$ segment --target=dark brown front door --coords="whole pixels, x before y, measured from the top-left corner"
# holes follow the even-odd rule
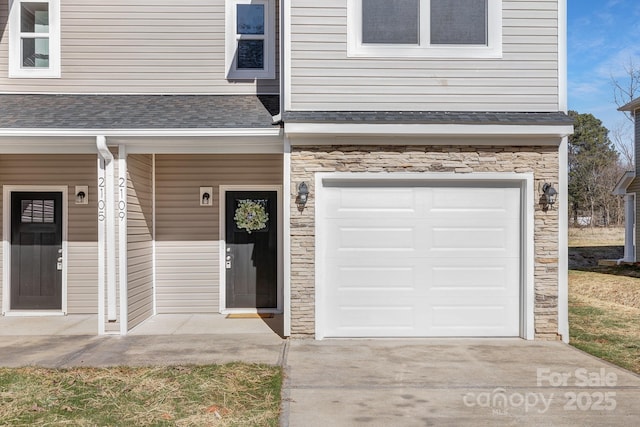
[[[11,309],[62,309],[62,192],[11,192]]]
[[[226,280],[226,308],[277,308],[277,232],[277,193],[273,191],[227,191],[225,200],[226,230],[226,247],[225,258]]]

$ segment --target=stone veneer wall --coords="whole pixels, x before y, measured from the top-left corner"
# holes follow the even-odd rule
[[[558,210],[544,212],[539,204],[540,190],[544,182],[558,183],[558,148],[553,146],[504,147],[498,146],[298,146],[293,145],[291,155],[291,189],[295,193],[299,182],[306,181],[310,192],[309,201],[303,211],[299,211],[296,205],[292,202],[291,217],[291,335],[298,338],[313,337],[315,330],[315,197],[315,172],[453,172],[462,174],[473,172],[534,172],[535,220],[535,280],[535,339],[560,339],[557,335],[558,319],[557,315],[558,281]]]

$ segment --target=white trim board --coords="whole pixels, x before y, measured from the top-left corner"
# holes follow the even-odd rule
[[[279,128],[277,132],[250,134],[231,134],[193,135],[167,134],[141,133],[137,135],[113,134],[108,136],[108,145],[126,145],[128,154],[280,154],[284,151],[283,133]],[[24,132],[4,132],[0,129],[0,153],[15,154],[47,153],[56,154],[96,154],[95,139],[100,133],[82,132],[65,136],[64,132],[32,132],[28,130]]]
[[[10,308],[11,264],[11,192],[57,192],[62,193],[62,256],[63,260],[62,275],[62,297],[61,310],[43,310],[40,315],[44,316],[49,315],[66,315],[67,311],[67,285],[68,263],[68,187],[59,185],[45,186],[47,185],[3,185],[3,206],[2,210],[3,216],[3,245],[2,304],[2,314],[7,315],[14,315]],[[16,316],[20,313],[31,313],[34,311],[16,310]]]
[[[340,173],[317,173],[315,177],[316,218],[315,223],[315,302],[323,301],[323,291],[325,260],[323,254],[327,244],[326,233],[322,224],[324,200],[325,183],[346,182],[354,184],[387,181],[393,181],[407,184],[425,182],[431,183],[446,182],[462,182],[466,181],[476,185],[484,183],[516,183],[520,186],[522,207],[521,216],[521,261],[520,274],[521,278],[520,307],[520,337],[531,341],[535,338],[534,317],[535,290],[534,271],[535,250],[534,243],[534,229],[535,225],[534,216],[536,195],[534,189],[534,173],[483,173],[479,172],[466,174],[446,173],[374,173],[360,172]],[[321,310],[315,309],[315,331],[316,339],[324,339],[324,325]]]
[[[443,137],[454,136],[483,137],[519,137],[523,136],[560,138],[570,135],[573,131],[573,126],[561,125],[478,125],[456,124],[366,124],[318,123],[285,123],[285,134],[290,137],[303,136],[357,136],[382,135]]]

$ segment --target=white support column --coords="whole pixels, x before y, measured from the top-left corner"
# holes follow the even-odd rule
[[[624,257],[622,261],[627,262],[635,262],[635,247],[634,240],[635,235],[634,231],[635,227],[635,193],[629,193],[625,195],[625,238]]]
[[[283,329],[283,333],[286,337],[291,335],[291,241],[290,237],[291,181],[291,148],[289,140],[285,135],[284,141],[283,178],[283,238],[283,273],[284,313],[283,317],[284,321]]]
[[[98,237],[98,335],[105,335],[105,295],[106,285],[105,281],[106,275],[105,269],[106,263],[106,244],[105,240],[106,230],[106,218],[104,213],[105,203],[105,183],[106,179],[105,164],[105,160],[98,156],[97,164],[98,172]]]
[[[559,230],[558,239],[558,332],[562,337],[563,342],[569,343],[568,296],[568,137],[564,137],[559,147],[559,166],[558,199],[558,226]]]
[[[126,335],[128,330],[128,251],[127,240],[128,236],[127,229],[127,155],[125,145],[120,145],[118,155],[118,183],[117,187],[118,199],[117,213],[118,223],[118,255],[119,261],[118,265],[119,269],[118,274],[119,281],[120,309],[120,335]]]
[[[99,219],[104,225],[102,244],[106,245],[106,259],[104,260],[106,265],[106,288],[107,322],[113,322],[117,321],[117,311],[116,264],[115,219],[115,198],[114,180],[115,176],[114,165],[114,158],[108,148],[105,136],[101,135],[96,137],[97,149],[104,163],[104,178],[99,181]]]

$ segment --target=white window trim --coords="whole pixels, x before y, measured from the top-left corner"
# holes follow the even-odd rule
[[[226,75],[228,79],[275,79],[275,24],[276,20],[275,11],[275,0],[226,0],[225,5],[225,32],[226,36],[225,55],[225,59]],[[236,4],[263,4],[265,8],[264,61],[264,69],[237,69],[236,53],[238,37],[236,31]]]
[[[60,41],[60,0],[9,0],[9,78],[61,78],[61,63],[60,58],[61,54]],[[20,16],[21,2],[40,2],[49,4],[49,68],[21,68],[21,43]]]
[[[347,0],[347,53],[349,57],[412,57],[455,58],[502,58],[502,0],[488,0],[487,35],[487,46],[461,45],[429,45],[430,0],[420,0],[420,37],[418,45],[395,44],[362,44],[362,0]]]

